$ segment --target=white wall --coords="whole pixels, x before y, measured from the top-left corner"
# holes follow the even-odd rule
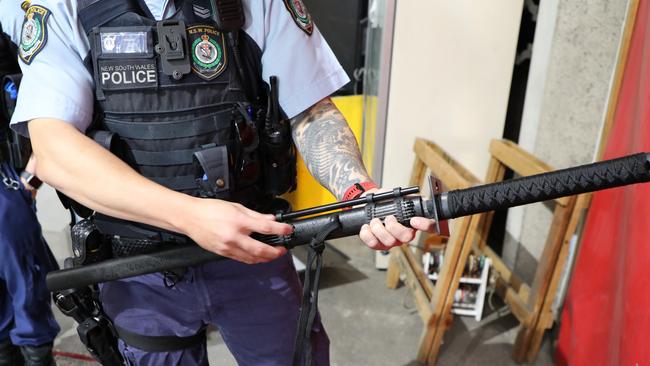
[[[384,187],[405,186],[408,182],[413,160],[412,146],[416,136],[431,139],[440,145],[480,178],[484,178],[489,160],[488,147],[490,139],[502,136],[518,35],[523,0],[502,0],[482,1],[460,0],[451,1],[441,0],[425,1],[399,0],[397,4],[395,30],[382,183]]]
[[[549,67],[550,67],[554,33],[556,28],[556,21],[559,4],[555,1],[545,1],[540,3],[538,10],[532,54],[527,83],[524,108],[522,116],[521,127],[518,145],[528,152],[535,152],[535,144],[542,111],[542,105]],[[509,209],[506,225],[506,229],[510,238],[506,238],[502,255],[504,261],[514,268],[518,254],[518,245],[523,227],[523,219],[526,206],[520,206]],[[544,243],[545,234],[540,234],[539,242]],[[535,250],[541,251],[543,246]],[[532,273],[535,269],[531,269],[528,273]]]
[[[67,257],[71,257],[70,230],[69,231],[70,216],[69,211],[65,210],[58,198],[55,191],[46,184],[44,184],[39,190],[36,200],[37,206],[37,216],[42,228],[43,234],[56,258],[61,263]]]

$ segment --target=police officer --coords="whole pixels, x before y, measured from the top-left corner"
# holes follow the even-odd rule
[[[48,271],[59,269],[43,238],[37,219],[32,195],[38,186],[37,179],[27,172],[33,172],[34,161],[27,165],[21,181],[10,161],[27,160],[28,156],[17,156],[20,152],[10,146],[9,141],[10,137],[8,115],[8,108],[16,94],[15,86],[9,81],[2,85],[4,96],[8,98],[8,103],[0,103],[1,108],[0,117],[0,254],[0,327],[0,366],[29,365],[53,365],[52,343],[59,330],[51,309],[50,297],[45,285],[45,276]],[[16,35],[15,29],[20,29],[20,9],[16,7],[10,8],[6,6],[9,1],[3,0],[0,4],[0,81],[6,75],[19,73],[15,48],[11,41],[18,42],[17,37],[10,38],[5,32]]]
[[[216,324],[232,354],[240,365],[290,365],[300,294],[299,282],[289,254],[283,247],[271,247],[248,236],[252,233],[283,235],[291,233],[291,226],[273,221],[272,198],[291,186],[292,169],[284,164],[292,158],[272,162],[274,131],[267,123],[274,120],[273,97],[277,93],[281,113],[290,121],[292,138],[312,174],[340,199],[355,198],[378,189],[365,170],[356,141],[346,122],[328,96],[349,81],[301,0],[242,0],[245,21],[239,32],[230,20],[238,19],[236,7],[223,7],[216,14],[211,1],[196,0],[94,1],[56,0],[32,1],[23,21],[20,57],[25,75],[21,87],[27,97],[20,100],[12,121],[15,129],[30,134],[37,159],[38,176],[85,207],[95,210],[94,223],[110,241],[115,256],[189,238],[205,249],[235,260],[208,263],[176,272],[173,278],[165,274],[152,274],[103,284],[101,294],[104,309],[120,334],[120,350],[130,365],[207,364],[202,328],[207,324]],[[361,229],[360,237],[371,248],[384,250],[412,239],[415,233],[390,216],[384,224],[377,219]],[[312,325],[313,364],[327,365],[329,341],[319,319]],[[432,221],[414,217],[410,226],[422,230],[432,230]],[[272,76],[277,76],[277,87],[266,93]]]
[[[0,366],[27,365],[53,365],[52,344],[60,329],[54,318],[51,308],[50,297],[45,285],[45,276],[47,272],[59,269],[41,234],[41,230],[36,217],[32,195],[25,182],[21,184],[15,170],[4,161],[0,165],[0,229],[0,250],[2,254],[0,258]]]

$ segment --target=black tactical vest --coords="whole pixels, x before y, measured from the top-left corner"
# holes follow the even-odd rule
[[[285,168],[283,190],[279,191],[267,174],[268,161],[259,154],[263,148],[259,132],[264,129],[267,98],[261,78],[261,52],[253,40],[242,30],[234,34],[239,45],[236,50],[227,40],[227,34],[220,32],[211,18],[211,9],[198,4],[210,4],[204,1],[177,1],[177,11],[171,19],[157,21],[133,0],[104,1],[110,4],[114,15],[109,17],[93,7],[80,9],[79,17],[87,32],[91,50],[86,62],[95,80],[96,117],[88,134],[145,177],[173,190],[199,197],[232,200],[264,212],[274,195],[283,193],[295,184],[295,160]],[[132,237],[141,232],[134,224],[96,214],[97,225],[103,233]],[[235,51],[239,53],[240,64],[235,62]],[[152,238],[148,232],[141,237]]]

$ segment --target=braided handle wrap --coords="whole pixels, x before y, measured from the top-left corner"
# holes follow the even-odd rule
[[[450,191],[443,195],[441,202],[441,219],[449,219],[489,211],[501,209],[568,196],[631,184],[650,181],[650,153],[641,153],[625,157],[526,177],[464,189]]]

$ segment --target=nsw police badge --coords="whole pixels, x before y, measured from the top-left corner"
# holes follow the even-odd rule
[[[223,34],[211,26],[200,25],[187,28],[188,37],[192,59],[192,69],[197,75],[206,80],[212,80],[223,72],[227,65],[227,57],[224,38]]]
[[[41,51],[47,42],[47,20],[51,13],[47,8],[37,5],[33,5],[28,8],[25,14],[21,33],[21,37],[19,49],[19,56],[26,64],[30,64],[35,56]]]
[[[302,0],[284,0],[285,5],[291,14],[295,22],[302,31],[311,36],[313,32],[313,22],[310,14],[307,9]]]

